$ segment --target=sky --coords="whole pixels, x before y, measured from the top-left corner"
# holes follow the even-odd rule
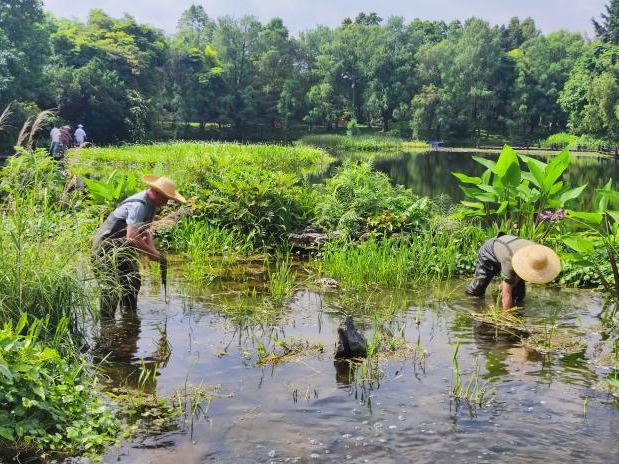
[[[359,11],[378,13],[383,19],[393,15],[404,16],[408,21],[417,18],[450,21],[456,19],[463,20],[472,16],[484,18],[492,24],[506,24],[512,16],[526,17],[531,16],[544,33],[560,29],[582,32],[592,37],[591,17],[600,17],[608,0],[384,0],[380,1],[358,0],[128,0],[43,0],[46,9],[58,16],[85,19],[89,10],[93,8],[100,8],[112,16],[119,17],[126,12],[135,17],[138,22],[151,24],[173,34],[178,19],[183,11],[192,4],[201,4],[212,19],[226,14],[238,17],[248,14],[257,16],[263,23],[276,16],[283,18],[284,23],[295,36],[300,32],[321,24],[333,27],[339,25],[344,17],[355,17]]]

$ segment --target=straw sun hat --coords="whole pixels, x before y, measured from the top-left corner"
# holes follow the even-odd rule
[[[538,245],[532,245],[520,249],[512,256],[512,266],[516,274],[525,281],[533,283],[547,283],[555,279],[561,270],[561,266],[559,258],[555,252],[546,246]]]
[[[161,176],[161,177],[154,175],[143,175],[142,178],[143,182],[147,184],[147,185],[161,193],[170,199],[176,201],[180,203],[187,203],[187,200],[176,190],[176,186],[173,180],[167,177]]]

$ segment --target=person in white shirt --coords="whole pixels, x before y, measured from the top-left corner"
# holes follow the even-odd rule
[[[60,142],[61,132],[59,128],[55,127],[54,126],[50,133],[51,141],[50,154],[56,159],[57,159],[59,154]]]
[[[74,134],[75,138],[76,145],[79,146],[85,142],[86,138],[86,133],[83,129],[83,125],[80,124]]]

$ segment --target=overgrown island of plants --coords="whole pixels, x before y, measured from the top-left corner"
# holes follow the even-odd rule
[[[7,453],[38,456],[99,455],[123,433],[131,434],[150,400],[164,417],[183,407],[152,398],[136,402],[106,386],[103,374],[105,361],[92,358],[89,348],[92,330],[97,327],[97,292],[88,263],[91,235],[117,202],[143,188],[138,179],[144,172],[171,176],[191,203],[182,217],[160,227],[155,235],[160,247],[175,257],[182,270],[182,280],[190,289],[216,281],[244,261],[262,262],[265,285],[256,289],[272,304],[247,308],[235,318],[268,318],[278,311],[278,301],[290,294],[295,278],[333,278],[348,289],[374,287],[407,288],[423,282],[442,282],[472,273],[478,246],[499,231],[510,232],[549,245],[561,253],[564,270],[555,285],[599,289],[606,302],[599,321],[609,333],[617,330],[619,289],[617,258],[619,231],[619,195],[610,182],[597,192],[594,209],[581,212],[578,200],[586,186],[565,185],[561,178],[571,159],[567,151],[546,162],[518,154],[506,146],[497,161],[476,158],[487,170],[479,177],[454,172],[468,198],[459,205],[448,200],[419,197],[373,169],[371,152],[351,154],[342,149],[336,156],[306,143],[293,146],[247,145],[220,143],[176,143],[156,145],[71,150],[60,167],[44,151],[19,148],[17,156],[11,157],[1,171],[0,296],[0,442]],[[299,253],[289,238],[310,228],[328,237],[317,250]],[[140,385],[156,372],[156,367],[141,373]],[[341,163],[330,177],[317,181],[335,163]],[[617,378],[608,376],[609,389],[619,387]]]

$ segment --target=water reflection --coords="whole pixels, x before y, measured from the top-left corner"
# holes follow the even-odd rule
[[[473,159],[474,155],[496,160],[497,155],[469,153],[429,152],[427,153],[404,153],[399,156],[390,156],[386,159],[377,158],[374,163],[375,168],[387,174],[396,183],[410,188],[419,195],[434,197],[445,194],[455,201],[463,200],[464,196],[452,172],[462,172],[472,176],[477,176],[482,174],[485,168]],[[586,207],[592,206],[595,193],[595,188],[599,188],[606,184],[610,178],[619,179],[619,162],[611,159],[591,157],[574,157],[563,178],[566,183],[574,187],[587,184],[588,188],[583,192],[582,205]],[[548,162],[550,157],[538,157]]]

